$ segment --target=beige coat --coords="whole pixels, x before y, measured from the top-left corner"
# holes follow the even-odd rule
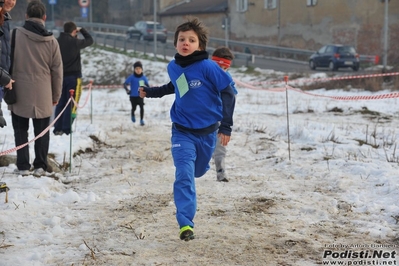
[[[15,39],[15,48],[12,73],[12,77],[15,81],[12,88],[16,90],[17,100],[15,104],[8,106],[8,109],[17,115],[26,118],[46,118],[51,116],[53,112],[53,103],[57,103],[61,95],[63,75],[62,59],[58,43],[54,36],[42,36],[34,33],[23,28],[17,28]],[[44,21],[39,19],[29,19],[36,22],[44,24]]]

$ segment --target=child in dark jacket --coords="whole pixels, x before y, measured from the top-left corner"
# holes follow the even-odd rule
[[[220,141],[217,141],[216,146],[213,157],[215,164],[217,179],[217,181],[222,182],[228,182],[226,174],[225,163],[225,159],[227,152],[226,146],[223,146]],[[223,46],[218,48],[213,52],[212,56],[212,60],[216,62],[229,76],[231,74],[227,71],[231,64],[234,56],[228,47]],[[237,95],[237,91],[235,87],[235,83],[234,81],[230,84],[233,89],[235,95]],[[218,134],[218,138],[220,137]]]
[[[133,66],[133,74],[129,76],[126,80],[123,85],[128,95],[130,95],[130,100],[132,108],[131,111],[131,119],[134,124],[136,120],[135,115],[135,111],[138,105],[140,108],[140,125],[143,126],[145,124],[143,119],[144,115],[144,99],[139,96],[138,90],[140,86],[144,86],[149,87],[148,81],[146,77],[143,73],[143,67],[141,61],[136,61]]]
[[[227,145],[230,140],[233,122],[233,115],[235,103],[235,98],[233,90],[230,85],[232,80],[216,63],[208,59],[209,55],[205,52],[208,39],[208,33],[206,29],[198,19],[194,18],[178,26],[175,33],[174,42],[177,52],[174,59],[168,65],[167,69],[171,81],[167,84],[160,87],[145,88],[140,87],[140,97],[161,97],[168,94],[175,94],[175,100],[171,108],[170,115],[172,122],[172,144],[171,151],[175,167],[174,200],[176,207],[176,218],[180,228],[180,239],[186,241],[194,239],[194,218],[197,206],[196,198],[195,179],[204,175],[210,169],[209,165],[216,143],[218,132],[222,145]]]

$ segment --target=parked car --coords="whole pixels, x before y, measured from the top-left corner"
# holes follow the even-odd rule
[[[351,68],[355,71],[359,71],[359,56],[356,51],[354,47],[350,46],[333,44],[329,45],[325,45],[319,50],[315,53],[310,56],[309,61],[309,65],[310,69],[314,70],[318,67],[328,67],[332,71],[338,70],[340,68]]]
[[[155,27],[156,31],[157,41],[159,41],[163,43],[166,43],[167,37],[167,29],[160,23],[158,21],[154,27],[154,21],[139,21],[135,23],[134,28],[135,28],[140,31],[140,35],[139,39],[141,40],[152,41],[154,40],[154,29]]]
[[[131,27],[129,27],[126,33],[127,34],[126,37],[128,39],[134,39],[139,40],[141,35],[141,34],[140,30],[139,30],[133,26]]]

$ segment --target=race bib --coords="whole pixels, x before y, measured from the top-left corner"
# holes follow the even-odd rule
[[[176,80],[176,82],[180,96],[181,99],[186,93],[187,93],[189,89],[187,81],[184,73],[182,73],[180,77]]]

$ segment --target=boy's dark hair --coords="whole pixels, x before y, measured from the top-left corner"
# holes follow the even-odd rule
[[[199,47],[200,49],[205,51],[208,40],[208,30],[202,23],[198,18],[188,18],[188,21],[178,26],[176,29],[174,37],[174,46],[176,47],[178,39],[179,32],[185,32],[191,30],[192,30],[197,34],[199,41]]]
[[[64,31],[65,33],[69,33],[69,34],[73,32],[73,31],[77,29],[77,27],[75,23],[73,22],[66,22],[63,27],[64,27]]]
[[[27,7],[26,14],[28,18],[37,18],[42,19],[46,14],[46,8],[44,4],[40,1],[36,0],[30,1]]]
[[[228,47],[222,46],[220,47],[219,47],[213,52],[212,56],[214,56],[230,60],[232,60],[234,59],[234,55],[233,54]]]

